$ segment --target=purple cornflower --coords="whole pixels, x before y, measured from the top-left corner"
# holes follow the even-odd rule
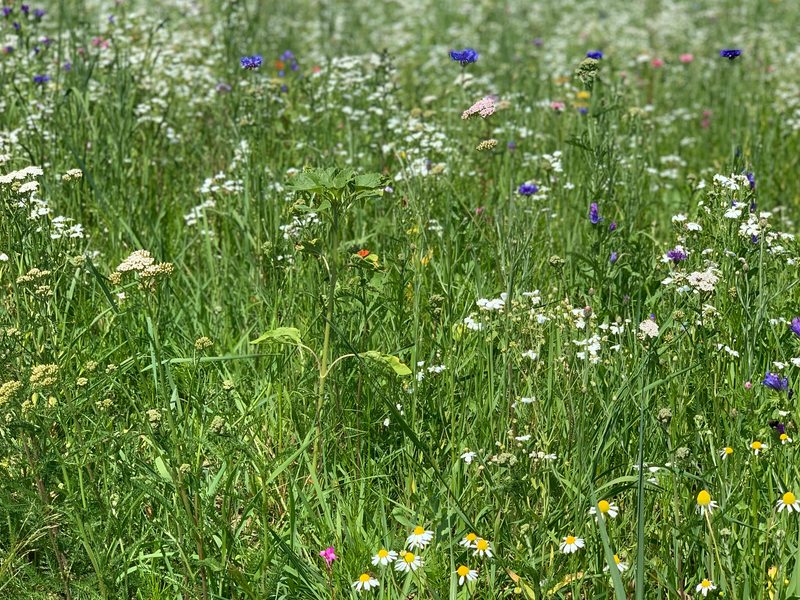
[[[510,141],[508,144],[508,149],[512,151],[516,149],[516,145],[514,141]]]
[[[616,221],[612,221],[612,222],[609,226],[609,232],[613,232],[617,227],[617,225]]]
[[[786,391],[788,388],[788,378],[786,377],[781,378],[778,374],[774,374],[768,371],[762,383],[764,385],[776,391]]]
[[[741,55],[741,49],[724,49],[720,51],[720,56],[728,59],[733,60]]]
[[[616,252],[612,252],[612,253],[609,259],[612,264],[618,259],[618,253]]]
[[[293,72],[297,72],[299,70],[299,66],[297,62],[293,59],[290,63],[290,67]]]
[[[588,108],[586,107],[578,107],[577,111],[581,114],[585,114],[584,115],[588,113]]]
[[[533,45],[537,47],[541,47],[543,45],[543,41],[542,38],[534,38],[533,43]]]
[[[254,55],[250,57],[246,56],[242,57],[241,62],[241,66],[246,69],[251,70],[255,69],[261,66],[263,61],[262,57],[259,55]]]
[[[67,61],[62,67],[62,71],[70,71],[72,67],[72,65],[70,61]]]
[[[473,49],[468,48],[461,51],[450,50],[450,55],[451,59],[458,62],[463,66],[477,61],[479,56],[477,52]]]
[[[586,56],[593,59],[598,60],[602,59],[603,55],[602,51],[589,51]]]
[[[114,15],[112,15],[108,17],[108,21],[110,24],[114,24],[115,23],[115,19]]]
[[[21,4],[21,9],[20,9],[23,14],[28,14],[29,10],[29,5],[27,5],[23,4],[22,6]]]
[[[13,11],[13,9],[12,7],[4,6],[2,9],[3,16],[6,17],[10,15]]]
[[[232,87],[224,82],[219,82],[215,87],[215,91],[219,93],[226,93],[230,91]]]
[[[666,253],[667,258],[673,261],[676,265],[680,262],[687,259],[688,255],[682,250],[678,248],[670,250]]]
[[[282,61],[286,61],[293,60],[296,58],[290,50],[286,50],[280,57]]]
[[[41,75],[33,77],[33,82],[38,84],[42,84],[47,82],[50,81],[50,77],[46,75]]]
[[[21,27],[20,23],[16,22],[13,23],[13,28],[16,30],[20,30],[21,28]]]
[[[278,77],[281,78],[285,76],[285,74],[283,70],[279,70],[277,74]]]
[[[335,555],[334,547],[332,546],[319,552],[319,556],[324,558],[329,569],[331,568],[331,563],[335,560],[341,558]]]
[[[44,37],[40,42],[46,46],[47,46],[51,44],[51,42],[50,38],[46,37]]]
[[[753,234],[752,236],[751,234],[751,243],[754,244],[754,245],[759,243],[759,236],[757,236]]]
[[[518,191],[521,195],[530,196],[534,194],[538,191],[538,187],[535,185],[525,184],[521,184]]]
[[[590,203],[590,222],[593,224],[597,224],[604,219],[604,217],[600,217],[598,211],[598,207],[597,203]]]
[[[791,324],[789,328],[793,333],[799,337],[800,337],[800,318],[793,318]]]
[[[43,9],[35,9],[34,12],[34,16],[37,18],[42,18],[46,13],[47,12]]]
[[[745,174],[749,182],[751,190],[755,189],[756,185],[755,184],[755,177],[753,172],[749,172]]]
[[[288,87],[286,85],[282,85],[280,89],[281,91],[285,93],[288,92]]]

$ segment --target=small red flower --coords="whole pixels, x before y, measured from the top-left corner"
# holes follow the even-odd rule
[[[281,60],[275,62],[275,67],[279,70],[283,70],[284,66],[284,65],[283,61],[279,61]]]
[[[370,251],[365,249],[362,249],[357,252],[357,253],[360,257],[364,258],[370,254]]]

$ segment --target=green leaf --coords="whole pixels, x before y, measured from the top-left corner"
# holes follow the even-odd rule
[[[395,356],[391,355],[383,354],[377,351],[368,351],[363,353],[359,354],[360,357],[376,361],[393,370],[398,376],[407,376],[412,374],[412,371]]]
[[[299,173],[285,183],[287,188],[293,191],[307,191],[317,193],[321,193],[324,189],[316,179],[307,173]]]
[[[172,477],[169,472],[162,458],[160,456],[155,458],[155,464],[158,471],[162,478],[168,481],[172,481]]]
[[[303,253],[314,256],[318,256],[322,255],[324,248],[324,241],[319,239],[314,239],[309,241],[305,241],[295,244],[295,247]]]
[[[353,179],[354,175],[354,170],[347,168],[349,169],[344,169],[337,173],[333,178],[332,187],[337,190],[342,189]]]
[[[265,342],[294,345],[302,345],[302,341],[299,335],[299,329],[288,327],[280,327],[266,332],[250,343],[256,344]]]
[[[355,181],[356,191],[367,190],[376,190],[384,188],[383,177],[377,173],[369,173],[356,176]]]

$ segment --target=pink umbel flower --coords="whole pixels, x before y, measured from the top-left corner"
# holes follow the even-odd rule
[[[692,62],[694,58],[692,54],[681,54],[679,58],[680,63],[690,63]]]
[[[552,108],[557,112],[564,110],[565,106],[565,104],[560,102],[556,102],[554,101],[550,103],[551,108]]]
[[[332,546],[328,548],[319,552],[319,556],[323,557],[326,561],[327,565],[330,570],[331,567],[331,563],[335,560],[339,558],[339,557],[335,555],[334,547]]]
[[[486,118],[495,112],[495,107],[494,100],[491,96],[487,96],[473,104],[473,105],[468,109],[462,113],[462,119],[466,119],[475,114],[479,114],[481,118]]]
[[[660,59],[653,59],[651,63],[653,67],[658,68],[663,66],[664,65],[664,61]]]

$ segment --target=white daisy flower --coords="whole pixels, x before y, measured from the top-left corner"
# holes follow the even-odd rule
[[[584,539],[572,536],[568,536],[563,538],[563,540],[559,547],[564,554],[568,554],[573,553],[578,551],[576,550],[583,548],[585,544]]]
[[[470,451],[466,451],[465,453],[460,456],[460,457],[466,464],[470,464],[473,460],[477,453]]]
[[[751,448],[754,452],[755,457],[756,456],[758,455],[760,451],[768,449],[767,448],[767,446],[758,441],[753,441],[751,444]]]
[[[382,548],[377,554],[372,557],[372,564],[375,565],[381,564],[382,566],[386,566],[396,560],[398,556],[397,552],[393,551],[388,551]]]
[[[787,513],[791,513],[795,511],[800,513],[800,503],[797,502],[795,495],[791,492],[786,492],[777,502],[777,508],[778,512],[782,512],[785,508],[787,511]]]
[[[595,515],[595,521],[599,520],[597,514],[599,508],[599,513],[604,516],[607,515],[611,518],[616,518],[619,510],[617,505],[610,503],[605,500],[601,500],[596,507],[594,506],[590,507],[589,512],[590,515]]]
[[[358,591],[368,591],[373,588],[377,588],[380,584],[378,580],[366,573],[364,573],[351,585]]]
[[[703,579],[701,583],[696,586],[696,592],[701,593],[705,598],[709,592],[717,588],[713,583],[713,582],[707,579]]]
[[[429,544],[433,538],[433,532],[426,530],[422,527],[418,525],[407,539],[406,544],[408,548],[423,548]]]
[[[723,460],[724,460],[730,455],[733,453],[733,449],[730,447],[725,447],[720,451],[720,455]]]
[[[459,543],[459,545],[466,548],[476,548],[476,543],[479,538],[475,533],[469,532]]]
[[[474,547],[476,552],[473,552],[473,556],[477,555],[481,558],[487,557],[491,559],[493,555],[489,543],[485,540],[481,538],[478,538]]]
[[[400,561],[399,559],[395,564],[395,570],[404,572],[415,571],[423,566],[422,558],[410,552],[406,552],[402,554]]]
[[[622,572],[628,569],[628,566],[624,563],[622,563],[618,556],[615,553],[614,558],[617,567],[620,572]],[[609,566],[607,564],[604,568],[604,572],[609,570]]]
[[[703,490],[697,495],[697,504],[696,511],[704,515],[708,512],[708,514],[712,514],[714,509],[718,508],[717,503],[711,499],[710,495],[707,491]]]
[[[782,446],[788,443],[792,443],[793,440],[786,433],[782,433],[779,438],[781,442]]]
[[[463,565],[458,567],[457,571],[455,572],[459,577],[458,581],[459,585],[463,585],[467,581],[473,581],[477,579],[478,575],[478,571],[476,570],[470,569],[466,566]]]

